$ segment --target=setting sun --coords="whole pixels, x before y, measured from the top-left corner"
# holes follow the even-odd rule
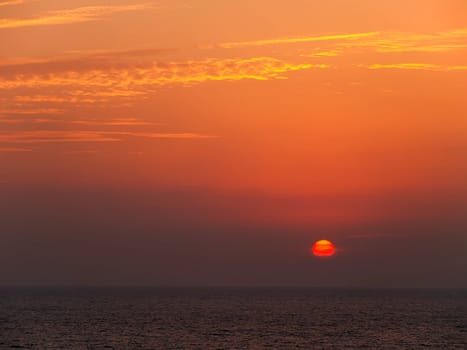
[[[314,255],[320,257],[326,257],[333,256],[335,253],[335,247],[333,243],[328,240],[317,240],[313,245],[311,249]]]

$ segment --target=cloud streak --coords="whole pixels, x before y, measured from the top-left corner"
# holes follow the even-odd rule
[[[380,33],[378,32],[366,32],[364,33],[355,33],[345,34],[327,35],[315,36],[301,37],[281,38],[260,40],[250,41],[232,42],[228,42],[219,44],[219,47],[227,49],[246,47],[271,45],[303,43],[325,41],[348,40],[354,40],[376,36]]]
[[[102,126],[119,127],[154,126],[159,126],[164,125],[161,123],[148,121],[135,118],[119,118],[106,120],[88,119],[82,119],[74,120],[53,118],[30,118],[4,117],[0,114],[0,124],[63,124],[87,126]]]
[[[134,118],[119,118],[112,120],[73,120],[69,123],[86,126],[94,126],[98,125],[105,126],[154,126],[161,125],[161,123],[151,122],[138,119]]]
[[[24,0],[12,0],[8,1],[4,1],[0,2],[0,7],[9,6],[19,5],[25,3],[34,1],[36,0],[28,0],[30,1]]]
[[[0,153],[10,153],[27,152],[31,152],[34,150],[30,148],[11,147],[0,147]]]
[[[88,6],[71,9],[58,10],[46,12],[36,17],[30,18],[9,18],[0,20],[0,29],[41,26],[69,24],[101,20],[115,13],[143,10],[154,7],[148,4],[137,4],[133,5],[109,6]]]
[[[467,66],[449,66],[433,64],[425,63],[399,63],[397,64],[373,64],[365,67],[372,69],[393,69],[414,70],[437,71],[458,71],[467,70]]]
[[[442,52],[465,49],[467,48],[467,29],[457,29],[457,30],[428,34],[423,34],[403,32],[391,32],[381,33],[377,37],[359,41],[339,43],[338,46],[350,49],[369,49],[379,53],[395,53],[412,52],[431,53]]]
[[[21,109],[17,108],[19,109],[0,109],[0,115],[36,115],[40,114],[55,115],[63,114],[64,110],[63,109],[53,108],[39,108],[25,109]]]
[[[0,88],[11,89],[22,87],[32,88],[62,86],[103,87],[106,91],[119,90],[126,91],[129,87],[144,86],[162,86],[172,84],[194,84],[209,81],[230,81],[247,79],[266,80],[278,77],[287,72],[314,68],[327,68],[327,65],[314,65],[307,63],[289,63],[273,57],[254,57],[250,58],[240,58],[218,59],[212,58],[196,61],[160,63],[152,63],[145,67],[138,67],[107,69],[92,69],[82,72],[73,71],[24,75],[0,79]]]
[[[290,63],[273,57],[255,57],[251,58],[208,59],[195,61],[160,63],[152,63],[143,67],[139,66],[119,69],[92,69],[81,72],[74,71],[56,72],[47,72],[32,74],[21,74],[16,76],[0,78],[0,89],[11,89],[26,88],[31,89],[66,88],[69,94],[76,97],[81,95],[110,97],[117,96],[131,96],[146,93],[148,88],[155,88],[175,84],[189,86],[209,81],[235,81],[247,79],[254,80],[266,80],[280,78],[286,78],[286,73],[314,68],[327,68],[327,65],[315,65],[308,63]],[[39,100],[47,100],[42,97],[35,97]],[[23,99],[32,99],[32,97],[23,97]],[[56,99],[64,97],[52,97]]]
[[[123,141],[131,137],[136,138],[161,139],[209,139],[216,138],[216,136],[185,132],[177,133],[153,132],[108,131],[57,130],[36,130],[32,131],[26,131],[6,132],[0,133],[0,142],[10,144],[29,144],[52,143],[69,143],[110,142]]]
[[[467,29],[458,29],[456,30],[427,34],[423,34],[407,32],[378,32],[346,33],[331,35],[324,35],[300,37],[276,38],[250,41],[228,42],[222,43],[217,46],[221,48],[228,49],[250,47],[257,47],[271,45],[298,44],[318,42],[324,42],[331,47],[350,49],[366,49],[381,53],[412,52],[440,52],[463,49],[467,49]],[[328,55],[324,51],[321,56],[336,56],[339,52],[334,50],[330,50]],[[208,46],[205,48],[212,48],[212,46]]]
[[[6,143],[21,144],[50,143],[88,142],[101,142],[118,141],[120,139],[106,135],[104,132],[86,131],[68,131],[46,130],[36,130],[34,131],[25,131],[5,133],[0,133],[0,142]]]
[[[71,69],[63,70],[68,64],[59,65],[57,72],[55,65],[45,65],[40,67],[41,71],[27,71],[27,73],[20,73],[0,75],[0,87],[5,93],[4,114],[35,114],[41,112],[51,112],[47,114],[59,114],[71,104],[106,104],[112,99],[127,99],[144,98],[167,86],[176,85],[184,87],[189,87],[208,82],[231,82],[243,80],[251,80],[264,81],[275,79],[287,79],[290,72],[314,69],[325,69],[330,67],[324,64],[314,64],[298,59],[294,63],[277,58],[263,56],[246,58],[211,58],[199,60],[164,62],[149,62],[143,63],[139,61],[132,65],[131,61],[124,64],[111,67],[104,67],[98,62],[97,68],[93,68],[91,64],[79,71]]]
[[[335,50],[332,50],[328,51],[318,51],[313,53],[307,54],[302,54],[299,56],[304,57],[315,58],[332,57],[336,57],[340,55],[341,53],[341,51]]]

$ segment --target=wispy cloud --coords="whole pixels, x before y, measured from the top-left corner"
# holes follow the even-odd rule
[[[112,99],[124,99],[145,98],[165,86],[176,85],[187,87],[196,85],[211,81],[218,81],[230,82],[244,80],[253,80],[264,81],[274,79],[287,79],[290,72],[306,70],[330,68],[324,64],[312,64],[308,62],[300,62],[299,58],[294,63],[271,57],[252,57],[250,58],[234,58],[222,59],[218,58],[173,62],[150,62],[133,66],[129,64],[118,68],[91,68],[80,71],[69,70],[63,71],[61,66],[56,73],[53,65],[44,67],[43,71],[39,72],[0,77],[0,87],[5,93],[5,104],[8,109],[0,112],[6,114],[35,114],[40,113],[57,114],[62,113],[64,108],[68,108],[70,104],[100,104],[107,103]]]
[[[367,32],[363,33],[358,33],[342,34],[298,37],[281,38],[260,40],[248,41],[232,42],[228,42],[219,44],[219,47],[228,49],[244,47],[259,46],[271,45],[284,44],[305,43],[310,42],[329,41],[344,40],[353,40],[370,37],[377,36],[380,32]]]
[[[299,37],[276,38],[259,40],[221,43],[217,47],[228,49],[272,45],[296,44],[318,42],[324,42],[331,49],[328,51],[323,51],[323,56],[331,52],[331,56],[343,52],[335,50],[350,49],[364,49],[382,53],[409,52],[439,52],[463,49],[467,49],[467,29],[459,29],[455,30],[436,33],[423,34],[408,32],[378,32],[346,33],[331,35],[323,35]],[[213,48],[214,46],[207,46],[203,48]]]
[[[160,139],[207,139],[218,138],[217,136],[194,133],[166,133],[156,132],[148,133],[130,132],[126,132],[121,134],[136,137],[142,137]]]
[[[134,118],[119,118],[111,120],[74,120],[70,121],[70,123],[79,125],[90,126],[134,126],[154,126],[161,125],[161,123],[147,121]]]
[[[11,6],[25,4],[23,3],[35,2],[39,0],[8,0],[6,1],[0,1],[0,7],[7,6]]]
[[[61,72],[73,70],[78,72],[96,69],[124,69],[130,67],[145,67],[149,63],[160,59],[160,57],[171,55],[180,51],[176,49],[137,49],[133,50],[116,51],[114,50],[75,50],[67,51],[59,55],[48,57],[17,57],[0,59],[0,76],[4,76],[8,77],[20,74],[34,74],[44,72]]]
[[[336,57],[343,53],[339,50],[330,50],[328,51],[317,51],[312,53],[304,54],[300,54],[301,57],[320,58],[327,57]]]
[[[19,95],[14,97],[12,101],[18,102],[22,105],[31,104],[53,104],[57,105],[59,104],[64,105],[72,103],[91,104],[108,101],[108,97],[130,97],[144,94],[142,92],[130,91],[111,90],[109,91],[94,91],[94,93],[87,91],[69,91],[68,93],[64,93],[60,95]],[[29,113],[34,115],[34,111]]]
[[[134,118],[127,118],[105,119],[97,120],[99,119],[73,119],[51,118],[29,118],[7,117],[0,115],[0,124],[57,124],[57,125],[61,124],[88,126],[100,126],[121,127],[144,126],[160,126],[164,123],[153,122],[145,120]]]
[[[31,152],[34,150],[30,148],[10,147],[0,147],[0,153],[24,152]]]
[[[365,234],[367,233],[364,233],[360,234],[355,234],[350,236],[350,238],[355,239],[376,239],[393,237],[395,236],[388,234],[377,233],[373,233]]]
[[[33,131],[24,131],[4,133],[0,133],[0,142],[7,143],[23,144],[46,143],[54,143],[83,142],[100,142],[119,141],[119,139],[114,137],[109,136],[102,132],[88,131],[68,131],[46,130],[35,130]]]
[[[100,20],[101,20],[115,13],[133,11],[143,10],[154,7],[153,5],[147,4],[136,4],[132,5],[108,6],[89,6],[69,9],[50,11],[44,13],[36,17],[30,18],[12,18],[0,19],[0,29],[50,25],[69,24]]]
[[[64,151],[63,154],[71,154],[69,155],[78,154],[86,154],[84,155],[90,154],[94,154],[98,153],[98,150],[94,149],[87,149],[83,150],[74,150]]]
[[[374,64],[367,66],[362,66],[371,69],[394,69],[415,70],[441,71],[454,71],[467,70],[467,66],[450,66],[433,64],[425,63],[400,63],[396,64]]]
[[[372,50],[381,53],[421,52],[430,53],[467,49],[467,29],[460,29],[456,30],[427,34],[422,34],[406,32],[381,32],[378,36],[364,40],[338,43],[337,46],[352,49],[356,49],[360,48]]]
[[[139,66],[119,69],[91,69],[81,72],[72,71],[60,72],[46,72],[27,75],[15,76],[8,78],[0,78],[0,89],[7,89],[28,88],[32,89],[55,88],[67,88],[68,93],[76,97],[82,94],[90,95],[119,96],[126,95],[124,92],[134,95],[146,93],[148,88],[155,88],[173,84],[186,85],[193,85],[208,81],[235,81],[247,79],[260,80],[266,80],[278,78],[286,78],[285,74],[289,72],[314,68],[329,68],[324,64],[315,65],[308,63],[291,63],[272,57],[254,57],[250,58],[208,59],[195,61],[160,63],[152,63],[144,67]]]
[[[6,91],[4,108],[8,106],[12,113],[32,113],[40,107],[54,107],[58,109],[66,108],[71,104],[99,104],[108,103],[111,99],[130,100],[145,98],[159,89],[169,85],[191,86],[210,81],[225,81],[287,79],[289,72],[304,70],[329,68],[326,64],[313,64],[300,57],[289,60],[267,56],[220,58],[210,58],[194,60],[174,60],[180,50],[150,49],[121,51],[75,51],[48,58],[21,58],[0,62],[0,88]]]
[[[40,124],[61,124],[65,123],[68,124],[71,122],[59,119],[43,118],[30,118],[6,117],[0,116],[0,124],[14,125],[27,124],[33,125]]]
[[[181,132],[183,133],[148,132],[111,131],[90,131],[76,130],[72,131],[68,130],[36,130],[32,131],[26,131],[4,132],[0,133],[0,142],[14,144],[27,144],[50,143],[105,142],[111,142],[122,141],[130,137],[137,138],[162,139],[204,139],[215,138],[215,136],[195,133]]]
[[[25,2],[25,0],[10,0],[8,1],[0,1],[0,7],[6,6],[10,6],[17,5],[21,4]]]
[[[62,103],[69,102],[69,99],[68,99],[61,97],[56,96],[38,95],[33,95],[29,96],[16,96],[12,99],[17,102],[43,102]]]
[[[15,109],[0,109],[0,115],[37,115],[41,114],[56,115],[61,114],[65,111],[63,109],[53,108],[42,108],[22,109],[19,108]]]

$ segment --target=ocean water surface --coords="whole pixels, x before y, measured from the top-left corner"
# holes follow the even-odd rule
[[[467,290],[375,290],[307,289],[171,288],[150,289],[122,288],[106,289],[88,288],[84,289],[4,288],[0,290],[0,349],[18,348],[29,349],[427,349],[467,349]]]

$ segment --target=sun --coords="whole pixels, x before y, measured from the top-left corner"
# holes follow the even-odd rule
[[[314,243],[311,249],[312,252],[315,256],[320,257],[329,257],[334,255],[336,251],[334,244],[331,241],[323,239],[324,240],[319,240]]]

